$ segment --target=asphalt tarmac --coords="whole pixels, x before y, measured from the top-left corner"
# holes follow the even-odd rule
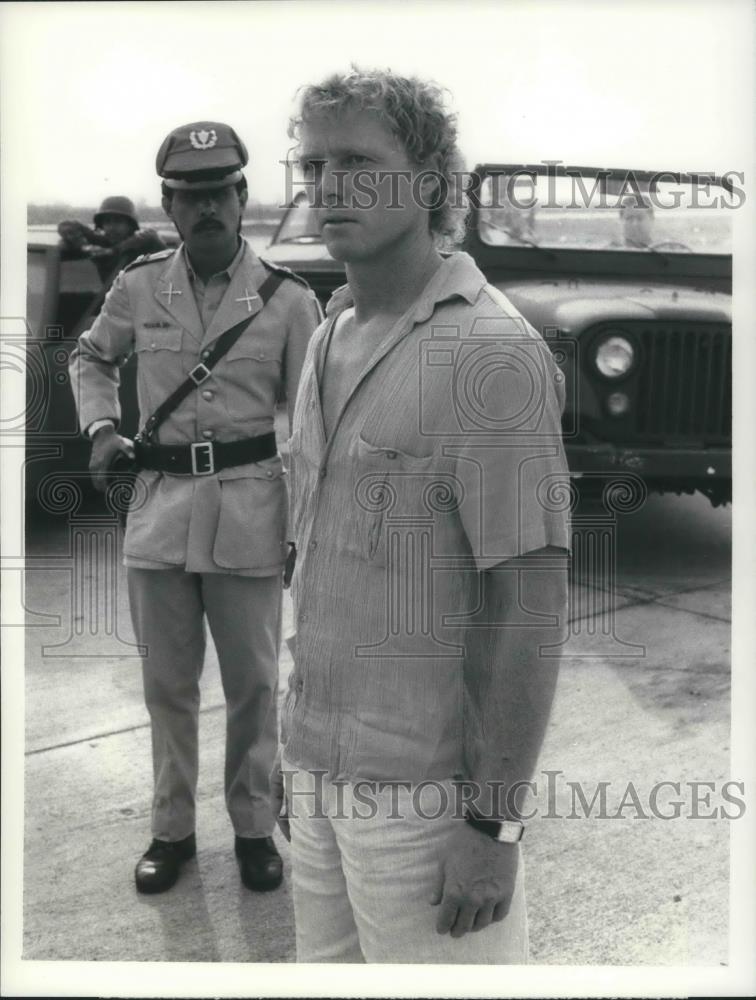
[[[723,783],[738,776],[730,774],[730,509],[712,509],[703,497],[650,497],[637,512],[609,516],[599,507],[585,515],[578,532],[610,541],[617,558],[606,562],[587,544],[575,564],[571,606],[572,622],[550,727],[537,774],[536,816],[529,822],[524,845],[532,963],[555,965],[719,965],[728,962],[729,819],[739,808],[723,799]],[[179,884],[167,894],[147,898],[134,892],[133,866],[150,841],[150,737],[129,617],[117,526],[86,513],[33,520],[27,526],[23,959],[101,961],[293,962],[295,955],[288,844],[276,833],[287,871],[283,888],[269,895],[252,894],[240,884],[222,789],[224,707],[215,652],[210,648],[202,682],[197,859],[187,864]],[[282,689],[292,662],[284,644],[280,664]]]

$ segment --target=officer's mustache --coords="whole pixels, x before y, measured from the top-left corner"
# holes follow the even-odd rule
[[[207,231],[212,231],[224,228],[223,224],[217,219],[207,218],[209,219],[202,219],[193,226],[192,231],[194,233],[199,233]]]

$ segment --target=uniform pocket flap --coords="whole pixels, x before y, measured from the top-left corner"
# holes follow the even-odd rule
[[[280,363],[280,357],[266,345],[258,343],[241,340],[236,342],[226,353],[225,357],[227,361],[246,360],[262,363],[269,362]]]
[[[177,352],[181,350],[183,330],[177,327],[152,329],[142,327],[136,330],[135,349],[138,352],[167,350]]]
[[[284,474],[284,468],[280,454],[259,462],[240,466],[235,466],[220,470],[218,474],[219,481],[227,481],[239,479],[258,479],[274,481],[281,478]],[[250,510],[250,517],[255,513]]]

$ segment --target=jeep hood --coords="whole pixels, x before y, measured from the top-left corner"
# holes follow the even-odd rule
[[[684,287],[656,282],[591,280],[570,278],[540,279],[527,281],[496,280],[495,284],[529,320],[539,331],[551,325],[575,334],[597,322],[631,320],[668,321],[731,322],[731,300],[728,294],[695,287]]]

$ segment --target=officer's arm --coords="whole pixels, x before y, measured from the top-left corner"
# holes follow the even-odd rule
[[[117,427],[121,414],[118,390],[120,381],[119,367],[127,361],[134,348],[134,328],[127,284],[123,273],[118,277],[107,295],[101,311],[90,330],[80,335],[77,348],[71,354],[69,372],[82,432],[86,433],[87,428],[96,420],[110,419]]]
[[[322,321],[323,314],[315,294],[299,287],[290,309],[287,322],[287,336],[284,363],[284,389],[287,405],[290,435],[292,430],[294,407],[298,385],[309,341],[314,331]]]

